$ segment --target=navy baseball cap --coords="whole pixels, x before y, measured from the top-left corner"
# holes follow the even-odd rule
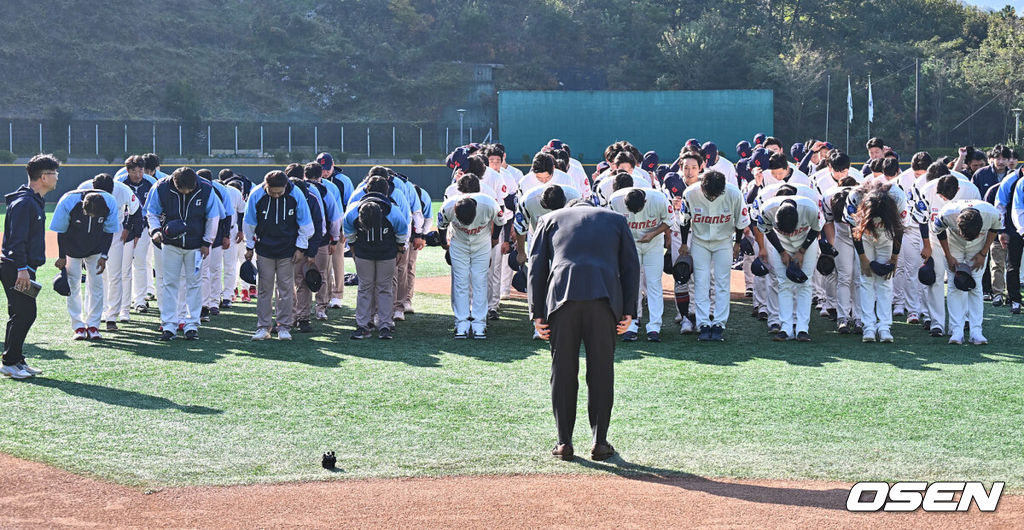
[[[674,280],[678,283],[686,283],[688,282],[693,271],[693,260],[692,256],[688,254],[688,255],[679,257],[673,266],[673,274]]]
[[[61,273],[54,279],[53,285],[53,289],[59,294],[66,297],[70,295],[71,290],[66,269],[61,269]]]
[[[507,264],[510,269],[515,270],[519,269],[518,256],[518,251],[513,245],[513,247],[507,256]]]
[[[660,164],[655,171],[655,175],[659,183],[663,183],[665,177],[670,171],[669,166],[664,164]]]
[[[761,133],[757,133],[753,138],[753,142],[755,146],[759,146],[763,144],[766,139],[767,138],[765,134]]]
[[[174,239],[183,236],[187,231],[187,225],[183,220],[177,219],[179,220],[173,220],[169,222],[163,227],[163,231],[166,237]]]
[[[919,283],[930,286],[936,282],[936,274],[934,266],[934,259],[930,256],[919,269],[918,274]]]
[[[790,261],[789,265],[787,266],[786,273],[787,278],[791,281],[797,283],[802,283],[806,282],[808,278],[806,274],[802,271],[801,267],[794,261]]]
[[[736,152],[738,157],[742,159],[749,158],[752,152],[751,144],[744,140],[739,142],[736,146]]]
[[[641,168],[645,171],[651,172],[658,168],[659,160],[658,154],[654,151],[649,151],[645,153],[643,159],[641,163]]]
[[[304,275],[304,283],[310,291],[316,293],[323,287],[323,281],[321,273],[315,268],[311,268],[307,269]]]
[[[673,274],[673,264],[671,258],[671,249],[666,249],[663,259],[663,273],[669,275]]]
[[[451,169],[455,169],[459,168],[464,169],[468,167],[469,153],[469,149],[466,147],[458,147],[450,154],[449,154],[446,160],[446,165]]]
[[[670,172],[665,175],[662,184],[664,189],[670,193],[672,197],[682,197],[683,193],[686,189],[686,185],[681,176],[675,172]]]
[[[894,270],[895,266],[889,263],[883,263],[873,260],[869,264],[873,274],[878,275],[876,276],[884,277],[891,273]]]
[[[956,288],[962,291],[969,291],[975,288],[977,284],[971,273],[971,269],[970,265],[962,263],[957,266],[954,275],[954,284]]]
[[[751,271],[755,276],[762,277],[766,276],[770,271],[770,269],[763,262],[760,257],[756,257],[753,261],[751,265]]]
[[[699,141],[695,138],[690,138],[685,142],[685,146],[699,147],[700,145]]]
[[[759,147],[754,150],[754,151],[748,162],[748,167],[751,171],[755,168],[759,168],[763,170],[767,170],[771,156],[770,152],[763,148]]]
[[[317,156],[316,161],[321,165],[323,170],[330,171],[334,168],[334,161],[332,155],[326,152],[322,152]]]
[[[801,142],[797,142],[791,146],[790,153],[793,158],[796,162],[800,162],[806,154],[805,144]]]
[[[738,177],[745,181],[753,180],[753,176],[749,168],[750,158],[744,158],[740,160],[735,164],[736,172]]]
[[[819,239],[819,246],[821,253],[830,255],[834,257],[838,255],[838,251],[834,247],[834,246],[827,241],[828,240],[823,237]]]
[[[610,168],[610,164],[606,161],[603,161],[596,165],[596,170],[598,174],[602,173]]]
[[[705,154],[705,161],[707,165],[711,165],[717,162],[718,154],[718,149],[716,144],[710,141],[704,143],[701,147]]]
[[[562,149],[564,144],[560,139],[552,139],[544,146],[552,150],[558,149]]]
[[[517,268],[511,281],[511,285],[516,291],[524,293],[527,291],[527,269],[525,266]]]
[[[248,284],[253,285],[257,284],[257,269],[251,260],[247,260],[242,263],[239,270],[239,276],[241,280]]]
[[[830,275],[835,269],[835,257],[829,254],[823,253],[820,254],[816,264],[816,269],[821,275],[826,276]]]
[[[424,241],[427,246],[439,246],[441,243],[439,233],[435,230],[424,234]]]

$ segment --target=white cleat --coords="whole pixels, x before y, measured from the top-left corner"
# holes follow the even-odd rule
[[[686,318],[682,320],[680,330],[680,334],[692,334],[694,331],[694,327],[693,322]]]
[[[865,330],[862,335],[862,343],[872,343],[876,342],[876,335],[874,331]]]
[[[24,370],[18,365],[9,366],[5,365],[0,368],[0,376],[15,379],[27,379],[34,375]]]
[[[974,345],[984,345],[988,344],[987,338],[980,334],[972,334],[971,339],[971,343]]]
[[[278,333],[278,340],[283,340],[288,341],[292,340],[292,336],[288,329],[279,328]]]
[[[955,334],[950,337],[948,344],[953,345],[959,345],[963,344],[964,338],[962,334]]]
[[[329,308],[341,308],[342,306],[342,302],[340,298],[331,298],[328,305]]]
[[[251,338],[252,341],[260,341],[270,339],[271,335],[268,329],[264,328],[259,328],[256,332]]]
[[[404,321],[405,319],[405,315],[403,311],[395,311],[393,317],[394,321]]]
[[[879,342],[884,343],[894,343],[894,338],[890,331],[890,330],[883,329],[878,331]]]

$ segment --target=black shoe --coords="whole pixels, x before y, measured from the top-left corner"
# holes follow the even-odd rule
[[[853,326],[853,333],[860,335],[864,334],[863,333],[863,323],[859,322],[855,322]]]
[[[223,309],[229,308],[233,305],[230,299],[222,299],[219,305],[220,308]]]
[[[359,340],[371,337],[372,336],[370,332],[367,328],[361,327],[357,327],[350,337],[350,339],[355,340]]]
[[[931,319],[929,318],[921,318],[920,323],[925,330],[927,330],[931,329]]]
[[[185,332],[185,340],[198,340],[199,336],[198,331],[194,329],[190,329]]]
[[[1021,303],[1017,302],[1012,302],[1011,305],[1011,313],[1016,315],[1017,314],[1021,314]]]
[[[767,312],[761,311],[758,315],[758,319],[762,321],[767,321],[768,317],[768,316]]]
[[[210,306],[209,311],[210,315],[215,316],[219,315],[220,313],[220,308],[217,306]]]
[[[209,308],[205,307],[204,306],[201,310],[200,319],[201,322],[209,322],[210,320],[210,312]]]
[[[747,298],[752,298],[753,296],[753,290],[748,288],[748,289],[745,290],[745,292],[744,296]]]
[[[768,332],[774,334],[779,333],[781,330],[781,324],[775,323],[776,324],[771,324],[768,329]]]
[[[313,331],[313,329],[309,320],[299,320],[297,328],[298,332],[303,333],[309,333]]]
[[[378,338],[384,340],[389,340],[393,338],[391,329],[387,327],[382,327],[379,331]]]
[[[109,321],[107,322],[106,323],[106,331],[117,331],[118,329],[117,323],[114,321]]]
[[[711,326],[700,326],[697,341],[708,341],[712,340],[711,331]]]
[[[799,342],[810,342],[811,338],[808,332],[804,331],[800,331],[797,335],[796,340]]]
[[[992,303],[993,307],[1000,307],[1005,304],[1004,303],[1004,298],[1001,294],[997,294],[993,296]]]
[[[789,340],[789,337],[787,333],[783,331],[779,331],[773,338],[773,341],[780,342],[784,342]]]
[[[817,308],[819,305],[819,300],[817,296],[812,296],[812,301],[811,305],[812,307]]]
[[[993,297],[991,293],[986,293],[984,294],[983,295],[983,301],[988,302],[992,301]]]
[[[176,334],[170,331],[164,330],[161,333],[160,339],[158,340],[165,341],[170,341],[174,339],[176,335]]]
[[[493,309],[488,311],[487,316],[486,315],[487,320],[498,320],[499,318],[498,311]]]
[[[828,319],[832,321],[836,321],[837,319],[837,310],[835,309],[828,309]]]
[[[723,337],[724,329],[719,325],[712,325],[710,331],[710,340],[715,341],[724,341],[724,335]]]
[[[651,331],[647,333],[647,340],[650,342],[661,342],[660,335],[660,333],[656,331]]]
[[[632,342],[638,340],[638,335],[636,332],[628,331],[623,334],[622,342]]]
[[[941,337],[943,336],[943,332],[941,328],[935,327],[930,330],[930,336],[935,337]]]

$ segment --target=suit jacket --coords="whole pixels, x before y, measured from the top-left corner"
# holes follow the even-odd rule
[[[636,317],[640,268],[639,259],[630,229],[624,216],[612,211],[580,202],[545,215],[536,229],[530,257],[528,295],[532,318],[547,318],[567,301],[607,300],[618,321],[625,315]]]

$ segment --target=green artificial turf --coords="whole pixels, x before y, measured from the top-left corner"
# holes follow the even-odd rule
[[[608,464],[559,462],[547,454],[556,439],[549,401],[549,355],[546,344],[532,340],[523,301],[503,302],[502,320],[492,323],[486,341],[453,341],[448,297],[417,294],[416,312],[398,326],[394,341],[351,341],[353,289],[346,291],[344,309],[330,311],[331,322],[290,342],[249,342],[255,324],[254,304],[236,305],[202,327],[200,342],[157,342],[156,315],[139,315],[101,342],[73,342],[63,299],[48,288],[55,269],[45,266],[39,318],[29,337],[28,358],[47,374],[27,381],[0,380],[7,418],[0,425],[0,451],[117,482],[148,487],[343,478],[512,473],[688,473],[711,476],[861,480],[1005,480],[1012,490],[1024,486],[1024,455],[1019,438],[1024,419],[1024,370],[1019,339],[1024,320],[988,306],[988,347],[950,346],[927,335],[920,326],[895,325],[896,345],[860,344],[858,336],[837,336],[824,318],[812,317],[813,343],[771,343],[763,325],[749,317],[749,305],[735,302],[725,344],[705,344],[677,335],[668,309],[663,343],[621,344],[616,353],[616,400],[610,436],[622,456]],[[579,453],[590,447],[583,382],[575,441]],[[331,473],[319,468],[319,454],[327,449],[337,451],[339,472]],[[440,260],[439,253],[427,254],[423,260]]]

